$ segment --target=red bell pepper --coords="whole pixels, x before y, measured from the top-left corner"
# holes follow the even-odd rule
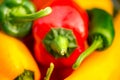
[[[87,37],[88,33],[88,16],[86,12],[81,8],[76,5],[72,0],[67,1],[63,0],[56,0],[50,5],[52,9],[53,10],[51,14],[43,18],[36,20],[33,25],[33,33],[35,40],[35,44],[34,48],[35,56],[38,62],[43,65],[46,66],[50,66],[48,65],[52,62],[54,63],[56,67],[68,67],[72,66],[72,65],[76,60],[80,54],[84,51],[84,43]]]
[[[87,38],[88,34],[88,16],[86,12],[81,7],[76,5],[72,0],[67,1],[65,0],[54,0],[50,6],[52,9],[52,13],[49,15],[40,19],[35,20],[33,24],[33,34],[35,41],[34,49],[35,57],[39,64],[43,66],[42,67],[40,66],[42,74],[42,76],[45,76],[45,71],[46,73],[47,68],[51,62],[53,62],[55,66],[55,68],[51,77],[51,80],[62,80],[69,75],[70,75],[73,70],[72,71],[72,66],[73,64],[81,53],[85,50],[85,48],[84,44]],[[38,7],[40,6],[35,5]],[[38,3],[37,1],[36,3]]]

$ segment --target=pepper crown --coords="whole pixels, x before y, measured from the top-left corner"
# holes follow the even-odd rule
[[[54,56],[54,57],[58,58],[59,57],[64,57],[62,56],[66,57],[69,57],[70,55],[77,46],[76,40],[71,30],[69,30],[62,28],[52,28],[48,33],[44,39],[43,42],[48,52]]]

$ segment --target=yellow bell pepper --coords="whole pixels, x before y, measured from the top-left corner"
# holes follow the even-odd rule
[[[7,35],[2,32],[0,32],[0,80],[17,80],[19,79],[15,79],[22,74],[25,70],[33,72],[34,76],[34,80],[40,80],[41,75],[38,67],[34,59],[25,45],[20,41],[14,38]],[[27,79],[23,79],[21,80],[25,80]],[[24,75],[27,74],[26,72]]]
[[[80,67],[76,70],[69,76],[64,80],[120,80],[120,68],[119,70],[120,66],[120,13],[119,13],[114,20],[115,32],[115,37],[113,43],[109,48],[105,50],[100,52],[101,51],[96,51],[90,55],[87,59],[84,60]]]
[[[113,13],[113,5],[112,0],[74,0],[76,3],[85,9],[89,9],[88,10],[93,8],[97,8],[102,9],[106,11],[112,15]]]

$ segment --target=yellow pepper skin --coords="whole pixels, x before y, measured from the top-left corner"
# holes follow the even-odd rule
[[[113,43],[109,48],[105,50],[100,52],[101,51],[97,51],[92,54],[86,59],[83,62],[80,67],[76,70],[69,76],[64,80],[120,80],[120,21],[119,23],[120,19],[120,13],[115,17],[114,21],[115,31],[115,37]]]
[[[7,35],[2,32],[0,32],[0,80],[13,80],[18,76],[24,72],[22,71],[26,70],[24,69],[29,70],[34,72],[34,80],[40,80],[41,75],[38,67],[34,59],[27,48],[21,41]]]
[[[74,0],[76,3],[85,9],[90,10],[88,9],[97,8],[102,9],[106,11],[112,15],[113,13],[113,5],[112,0]]]

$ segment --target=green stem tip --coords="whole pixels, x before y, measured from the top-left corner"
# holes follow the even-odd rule
[[[50,63],[50,67],[48,68],[45,78],[44,76],[44,80],[50,80],[50,78],[54,69],[54,64],[52,63]]]
[[[60,55],[64,56],[67,52],[68,45],[68,41],[67,38],[66,38],[62,36],[57,36],[51,43],[51,48],[55,51]]]
[[[93,42],[91,46],[78,57],[76,61],[73,65],[72,67],[73,69],[77,69],[79,66],[83,61],[86,57],[87,57],[94,51],[99,47],[102,45],[103,41],[104,40],[100,37],[102,36],[96,36],[96,37]]]

